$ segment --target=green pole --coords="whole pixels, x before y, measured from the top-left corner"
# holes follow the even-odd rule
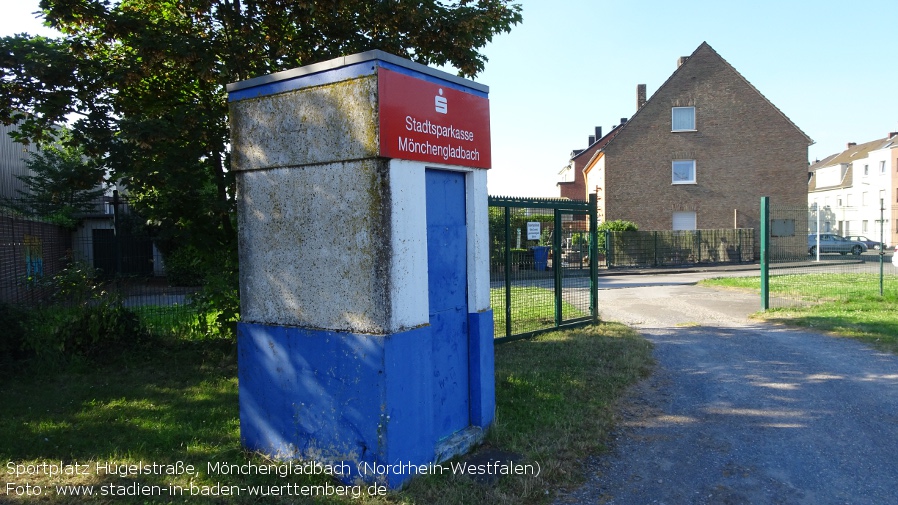
[[[597,225],[597,195],[593,193],[589,195],[589,246],[590,290],[590,302],[591,316],[596,324],[599,320],[597,301],[598,282],[597,281],[598,267],[597,262],[598,250],[597,237],[598,239]]]
[[[879,200],[879,296],[882,297],[882,277],[883,273],[882,269],[883,257],[886,252],[883,246],[884,230],[886,225],[885,218],[885,202],[881,197]]]
[[[510,230],[510,208],[507,204],[504,208],[504,229],[505,246],[504,250],[505,266],[505,328],[505,337],[511,336],[512,325],[511,316],[512,312],[511,307],[511,277]]]
[[[769,307],[769,254],[768,250],[769,244],[769,197],[761,197],[760,206],[760,235],[760,257],[761,295],[761,308],[766,311]]]
[[[554,209],[553,255],[553,271],[555,279],[555,326],[560,327],[563,319],[562,308],[562,294],[563,282],[561,240],[562,242],[562,224],[561,211],[558,209]]]

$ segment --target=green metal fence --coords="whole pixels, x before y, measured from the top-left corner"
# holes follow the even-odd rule
[[[710,263],[736,263],[754,261],[754,229],[715,229],[710,230],[668,231],[608,231],[599,235],[599,248],[600,258],[604,252],[606,267],[652,267]]]
[[[888,247],[890,230],[895,226],[891,217],[896,215],[898,208],[881,205],[879,211],[842,207],[838,208],[788,207],[779,206],[767,198],[761,198],[761,309],[766,309],[845,301],[861,297],[898,297],[898,268],[891,263],[895,248]],[[855,241],[832,241],[827,245],[821,245],[818,254],[816,237],[818,229],[822,238],[828,235],[844,238],[861,236],[871,241],[864,251]],[[884,242],[887,247],[878,246]]]
[[[495,321],[495,336],[498,342],[528,337],[543,331],[597,321],[597,261],[592,261],[597,255],[596,224],[596,203],[593,196],[588,202],[559,199],[532,199],[489,196],[491,300]]]
[[[182,268],[179,274],[171,261],[166,265],[151,236],[126,198],[115,195],[96,201],[90,210],[78,213],[74,227],[64,227],[20,209],[25,206],[14,199],[0,202],[0,303],[34,308],[61,302],[61,287],[78,287],[121,300],[122,304],[138,314],[148,326],[170,327],[195,316],[196,310],[191,297],[200,291],[199,276]]]

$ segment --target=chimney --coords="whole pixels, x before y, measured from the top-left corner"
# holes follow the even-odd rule
[[[627,118],[621,118],[620,120],[620,124],[622,125],[626,123],[627,122]]]
[[[597,126],[596,128],[595,126],[595,136],[596,140],[598,140],[602,138],[602,128],[601,126]]]
[[[646,101],[646,84],[637,84],[637,110],[641,109],[644,105]]]
[[[856,146],[857,145],[856,142],[848,142],[847,145],[847,149],[849,149]]]
[[[588,140],[588,146],[591,146],[596,141],[596,137],[593,135],[589,135]]]
[[[681,56],[680,58],[679,56],[677,63],[677,67],[679,67],[685,63],[688,59],[690,57],[686,56]]]
[[[890,139],[895,136],[898,135],[898,132],[889,132],[887,138]]]

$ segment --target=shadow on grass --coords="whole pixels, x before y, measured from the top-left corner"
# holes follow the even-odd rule
[[[206,472],[206,462],[220,461],[241,464],[251,459],[263,465],[265,460],[240,449],[236,359],[233,342],[225,339],[196,342],[163,342],[87,364],[54,369],[31,368],[27,373],[4,374],[0,400],[0,461],[30,464],[52,463],[171,464],[181,461],[199,467],[197,476],[130,476],[93,474],[80,479],[63,479],[63,483],[91,485],[149,485],[282,484],[317,485],[337,482],[326,476],[213,476]],[[583,479],[582,458],[602,450],[613,419],[615,401],[628,385],[645,375],[651,366],[651,345],[625,326],[604,324],[541,335],[533,339],[499,346],[496,351],[497,419],[488,436],[488,445],[518,453],[541,465],[541,475],[504,476],[495,486],[481,485],[464,476],[431,476],[414,480],[406,490],[383,497],[307,497],[283,496],[262,498],[263,503],[371,503],[441,504],[546,503],[554,489],[573,485]],[[195,503],[260,503],[259,496],[189,496],[168,501]],[[94,498],[95,503],[144,503],[150,501],[144,496]],[[82,503],[83,499],[48,495],[43,502],[55,504]],[[32,477],[30,483],[49,485],[60,483],[60,479]]]
[[[232,343],[227,341],[152,345],[132,355],[107,357],[108,361],[69,366],[63,370],[32,365],[25,376],[5,377],[0,401],[5,407],[0,419],[0,453],[9,460],[88,460],[101,454],[165,462],[175,453],[204,458],[212,455],[208,448],[239,445],[235,429],[222,430],[221,425],[234,425],[238,413],[236,372]]]

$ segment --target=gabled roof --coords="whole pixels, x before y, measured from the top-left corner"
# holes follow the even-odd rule
[[[676,76],[696,60],[694,57],[703,52],[707,52],[719,59],[767,103],[807,140],[809,146],[815,142],[796,125],[778,108],[758,90],[728,62],[723,58],[706,42],[702,42],[698,47],[671,75],[655,92],[637,112],[625,123],[621,127],[615,134],[606,144],[610,144],[616,136],[635,120],[641,111],[646,109],[646,105],[674,80]]]
[[[608,133],[583,150],[575,150],[571,159],[573,160],[578,158],[588,152],[592,156],[596,149],[602,149],[617,133],[626,123],[625,122],[618,125],[614,126]]]
[[[839,165],[846,165],[847,167],[839,184],[826,186],[821,189],[827,189],[825,190],[852,187],[853,183],[853,179],[854,163],[868,158],[870,152],[876,150],[889,146],[890,138],[886,138],[855,145],[851,145],[845,150],[840,153],[831,155],[809,166],[808,170],[812,174],[808,182],[808,192],[817,191],[817,172],[818,170]]]
[[[889,142],[889,138],[884,138],[848,147],[848,148],[840,153],[834,154],[829,156],[823,160],[817,161],[808,168],[811,171],[838,164],[847,163],[852,163],[857,160],[867,158],[870,152],[886,146]]]

